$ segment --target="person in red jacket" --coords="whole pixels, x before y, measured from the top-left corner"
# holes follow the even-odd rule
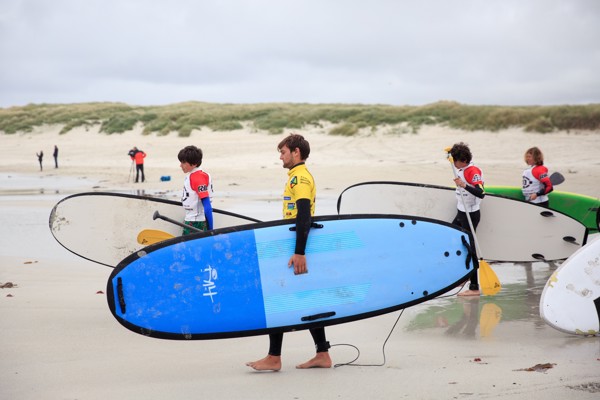
[[[526,201],[548,208],[549,202],[548,194],[553,191],[553,186],[549,177],[548,170],[544,165],[544,159],[543,154],[538,147],[530,147],[525,153],[524,158],[525,162],[529,167],[523,171],[522,192]]]
[[[135,163],[136,165],[136,177],[135,181],[137,184],[141,173],[141,182],[145,182],[144,167],[144,158],[146,157],[146,153],[136,147],[133,147],[128,154]]]

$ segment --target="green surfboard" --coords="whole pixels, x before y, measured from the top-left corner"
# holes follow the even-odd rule
[[[590,231],[591,234],[599,231],[600,223],[600,199],[585,195],[567,192],[554,191],[549,194],[549,208],[563,213],[577,220],[586,226]],[[486,186],[484,190],[488,193],[525,201],[521,189],[522,188],[509,186]]]

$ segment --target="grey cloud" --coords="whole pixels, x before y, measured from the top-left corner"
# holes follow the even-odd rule
[[[0,68],[0,107],[45,102],[122,101],[134,104],[161,104],[191,100],[222,102],[319,102],[421,104],[447,99],[472,104],[551,104],[600,102],[600,48],[596,43],[600,33],[600,2],[589,0],[561,1],[557,0],[423,1],[290,1],[223,1],[61,0],[4,0],[0,5],[0,51],[4,56]]]

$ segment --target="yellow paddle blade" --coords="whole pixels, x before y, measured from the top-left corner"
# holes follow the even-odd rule
[[[484,304],[480,313],[480,337],[490,337],[494,329],[501,319],[502,313],[502,309],[497,305],[493,303]]]
[[[137,237],[137,243],[144,245],[149,245],[169,239],[173,238],[174,236],[168,233],[163,231],[150,229],[147,229],[140,232]]]
[[[479,282],[482,293],[486,295],[492,296],[498,293],[501,289],[501,285],[499,280],[496,274],[487,262],[483,260],[479,260]]]

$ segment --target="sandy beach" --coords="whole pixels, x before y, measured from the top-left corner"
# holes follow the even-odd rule
[[[154,194],[177,200],[183,179],[176,153],[191,143],[204,149],[203,168],[213,175],[215,193],[213,206],[264,220],[280,219],[280,197],[286,177],[276,150],[277,143],[287,134],[275,135],[247,130],[230,132],[194,131],[191,137],[141,135],[141,128],[123,134],[107,135],[98,133],[98,128],[79,129],[60,136],[60,126],[46,126],[28,134],[0,135],[0,284],[12,283],[0,291],[0,399],[185,399],[205,397],[213,399],[431,399],[546,398],[593,399],[600,394],[600,338],[573,337],[548,327],[538,316],[539,295],[557,265],[540,262],[525,265],[497,264],[493,266],[504,286],[499,296],[470,299],[458,298],[455,293],[405,310],[401,316],[396,313],[327,328],[334,363],[350,363],[360,350],[359,366],[342,366],[325,370],[296,370],[294,366],[309,359],[314,351],[310,335],[305,330],[285,335],[282,371],[275,373],[257,373],[243,364],[266,355],[268,340],[265,336],[207,341],[171,341],[147,338],[124,329],[110,314],[104,292],[111,269],[74,256],[55,241],[48,228],[49,212],[58,201],[74,192],[103,191]],[[417,133],[396,134],[397,130],[366,131],[352,138],[326,135],[327,126],[299,132],[311,142],[311,154],[307,163],[318,184],[317,215],[335,214],[337,197],[347,186],[364,181],[397,181],[452,185],[452,174],[443,149],[461,140],[469,144],[488,185],[520,186],[524,151],[533,145],[542,148],[549,170],[561,172],[566,180],[556,189],[600,198],[600,132],[527,133],[517,128],[498,132],[467,132],[438,127],[424,127]],[[134,145],[146,152],[146,183],[133,183],[132,161],[126,154]],[[59,146],[58,169],[54,168],[53,146]],[[36,152],[44,151],[43,172],[39,167]]]

